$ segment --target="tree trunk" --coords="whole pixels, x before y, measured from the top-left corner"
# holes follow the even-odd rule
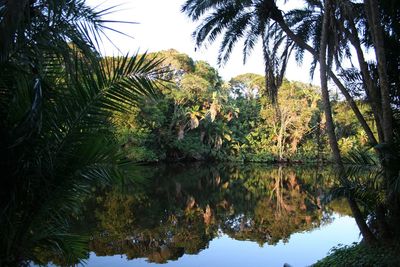
[[[381,96],[381,106],[383,122],[382,123],[385,147],[380,150],[386,185],[386,205],[383,204],[378,206],[376,210],[377,220],[384,239],[391,236],[391,235],[386,222],[386,215],[387,207],[389,207],[389,213],[394,214],[398,213],[399,209],[395,194],[392,188],[392,179],[398,175],[398,168],[396,171],[396,163],[394,159],[392,148],[393,141],[392,111],[390,103],[390,91],[389,80],[387,72],[387,66],[384,43],[384,38],[382,26],[379,17],[380,17],[378,0],[364,0],[365,8],[371,36],[374,45],[376,58],[377,62]]]
[[[379,6],[377,0],[364,0],[366,10],[367,18],[370,28],[372,38],[375,48],[375,52],[378,65],[378,70],[381,93],[381,102],[382,108],[383,126],[384,140],[386,144],[390,146],[393,142],[392,114],[390,103],[390,92],[389,81],[387,73],[387,65],[385,53],[384,43],[384,39],[382,27],[380,23],[379,16]]]
[[[366,244],[372,244],[376,242],[376,238],[366,223],[360,210],[356,202],[353,197],[349,196],[351,197],[347,197],[347,200],[351,209],[357,224]]]
[[[328,33],[329,22],[330,10],[330,0],[325,0],[325,11],[322,28],[320,47],[319,61],[320,65],[320,73],[321,89],[323,106],[326,119],[326,128],[329,139],[330,146],[332,150],[333,157],[336,164],[341,164],[341,159],[340,152],[336,138],[333,119],[332,114],[330,100],[329,98],[327,72],[326,56]]]
[[[351,33],[349,30],[345,29],[347,36],[354,48],[355,48],[359,64],[363,80],[364,85],[366,89],[366,94],[371,106],[374,116],[378,133],[379,142],[384,142],[384,136],[382,126],[382,120],[383,122],[382,113],[382,109],[380,103],[380,97],[378,93],[378,89],[374,83],[370,75],[367,62],[365,60],[364,54],[361,47],[361,42],[358,36],[357,30],[354,24],[353,18],[350,17],[348,20],[348,24],[351,30]],[[376,145],[375,143],[371,145]]]
[[[341,92],[345,97],[348,104],[350,106],[367,135],[371,144],[378,144],[371,129],[365,120],[354,100],[351,96],[348,91],[345,87],[340,81],[338,77],[330,70],[328,70],[328,75],[330,76]],[[314,49],[309,45],[302,39],[295,34],[288,26],[283,19],[283,16],[277,21],[282,30],[289,36],[289,38],[302,48],[306,50],[310,53],[316,58],[320,57],[319,56]]]
[[[383,34],[378,15],[379,10],[377,0],[364,0],[369,21],[371,33],[375,47],[378,64],[378,69],[381,86],[381,101],[373,107],[374,103],[370,106],[373,108],[374,116],[378,126],[379,141],[384,140],[386,144],[390,145],[393,141],[392,117],[390,104],[389,85],[387,74],[383,40]],[[308,51],[317,59],[319,58],[315,50],[291,30],[285,22],[281,12],[273,1],[268,1],[269,4],[274,6],[268,6],[271,18],[276,21],[289,38],[302,48]],[[327,69],[329,75],[339,88],[345,97],[347,102],[352,109],[367,135],[371,144],[377,144],[377,141],[365,119],[359,110],[356,104],[348,91],[333,72]],[[354,199],[349,198],[348,200],[358,225],[367,243],[371,243],[376,239],[365,222]],[[394,167],[390,160],[390,152],[386,146],[385,151],[380,152],[385,160],[383,164],[387,170],[385,171],[386,185],[388,189],[390,188],[390,178],[395,173],[390,169]],[[388,194],[387,199],[389,206],[396,202],[394,198],[393,190],[389,190]],[[391,210],[392,214],[400,214],[399,209],[396,205]],[[340,159],[340,153],[335,155],[335,144],[333,144],[334,159]],[[342,175],[344,168],[339,160],[339,167]],[[325,100],[329,101],[329,94],[326,93]],[[366,89],[367,94],[375,91]],[[376,214],[386,214],[381,210]],[[378,94],[372,97],[376,101]],[[330,131],[330,136],[334,135],[334,131]],[[378,218],[381,224],[384,220]],[[323,108],[327,109],[326,104]],[[325,77],[326,80],[326,73],[324,73]]]
[[[265,89],[268,95],[269,100],[270,100],[272,105],[277,105],[277,95],[278,87],[276,83],[275,84],[275,79],[274,74],[273,67],[271,64],[271,56],[269,52],[268,43],[266,39],[264,32],[262,35],[262,45],[264,61],[265,81]]]
[[[338,77],[334,74],[332,70],[328,70],[328,73],[341,92],[345,97],[346,101],[353,111],[353,112],[364,130],[368,137],[368,139],[371,145],[374,145],[379,144],[378,143],[370,127],[363,116],[354,100],[345,87],[340,81]]]
[[[344,175],[345,173],[335,133],[334,124],[332,115],[328,87],[328,81],[326,57],[329,23],[329,18],[331,14],[331,4],[330,0],[324,0],[324,13],[321,37],[319,58],[320,68],[320,74],[322,98],[326,120],[326,128],[329,139],[330,147],[331,147],[334,160],[338,167],[339,171],[339,178],[342,183],[345,181]],[[376,240],[365,221],[356,202],[351,195],[347,199],[361,233],[364,238],[366,243],[371,244]]]

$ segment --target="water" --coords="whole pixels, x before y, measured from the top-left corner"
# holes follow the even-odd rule
[[[224,235],[217,237],[210,242],[208,249],[202,251],[196,255],[183,255],[178,261],[170,261],[162,266],[176,267],[181,266],[203,267],[204,266],[283,266],[284,263],[289,263],[293,266],[307,266],[324,257],[331,248],[339,244],[350,244],[355,241],[359,240],[358,231],[357,227],[354,222],[353,218],[347,216],[341,217],[335,215],[334,221],[330,224],[309,232],[293,234],[287,243],[280,242],[274,246],[267,246],[260,247],[257,243],[250,241],[239,241]],[[145,258],[129,260],[124,255],[108,256],[104,257],[91,253],[86,265],[91,266],[159,266],[161,264],[151,263]]]
[[[293,266],[307,266],[324,257],[333,246],[359,241],[359,231],[344,200],[329,201],[328,194],[329,189],[336,184],[331,169],[324,169],[257,165],[229,166],[216,166],[196,164],[187,166],[150,166],[140,168],[131,175],[143,177],[143,182],[139,185],[121,185],[96,191],[95,196],[87,201],[86,209],[83,217],[76,223],[75,230],[81,234],[91,236],[89,247],[90,252],[85,260],[87,266],[169,266],[283,266],[285,262]]]

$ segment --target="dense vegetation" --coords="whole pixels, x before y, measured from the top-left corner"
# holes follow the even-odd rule
[[[399,254],[400,248],[399,250],[398,244],[394,246],[368,246],[364,244],[354,244],[350,246],[346,246],[336,247],[331,250],[331,254],[322,260],[321,260],[312,266],[317,267],[322,267],[357,266],[369,266],[373,267],[388,266],[399,266],[400,262]]]
[[[1,44],[0,59],[0,114],[1,166],[2,170],[0,192],[0,266],[22,265],[35,257],[35,250],[40,249],[54,252],[65,258],[67,263],[85,255],[87,246],[86,238],[71,233],[68,220],[78,212],[83,198],[90,193],[91,186],[124,179],[129,169],[125,156],[120,153],[111,119],[118,115],[130,113],[128,107],[154,94],[159,62],[142,56],[125,57],[116,63],[102,59],[95,49],[96,44],[89,36],[98,38],[105,26],[101,18],[102,14],[110,10],[97,11],[85,5],[84,1],[0,1],[1,14],[0,27]]]
[[[221,80],[217,71],[204,61],[193,61],[190,57],[175,50],[167,50],[155,54],[164,59],[162,65],[170,70],[169,81],[160,87],[161,93],[156,101],[151,101],[133,109],[130,113],[115,122],[122,148],[127,153],[129,158],[136,161],[183,161],[200,160],[271,162],[298,161],[302,162],[331,160],[327,141],[319,88],[298,82],[283,81],[278,94],[278,106],[271,104],[265,89],[265,80],[262,75],[252,74],[243,74],[233,78],[228,82]],[[337,137],[342,151],[346,154],[351,150],[368,148],[365,135],[356,118],[344,102],[336,97],[333,108],[337,118]],[[368,120],[372,120],[368,106],[360,100],[359,105]]]
[[[110,58],[102,58],[98,51],[102,34],[111,22],[102,18],[110,9],[101,10],[87,6],[83,0],[0,1],[0,140],[2,176],[0,190],[0,265],[22,265],[31,260],[40,261],[38,252],[45,251],[55,254],[67,265],[86,257],[88,240],[74,233],[69,221],[78,217],[83,201],[91,194],[94,187],[115,183],[138,183],[141,176],[132,174],[132,162],[196,160],[281,162],[286,161],[330,161],[337,165],[337,183],[330,195],[345,197],[359,227],[365,246],[393,246],[400,238],[399,76],[400,46],[400,2],[371,0],[358,1],[306,0],[303,8],[282,12],[274,0],[187,0],[181,11],[200,23],[194,34],[197,47],[222,38],[219,63],[226,63],[234,45],[243,40],[244,61],[254,48],[257,40],[261,40],[266,75],[244,74],[223,82],[215,69],[203,61],[194,62],[190,57],[173,50],[153,54]],[[319,67],[321,88],[285,80],[284,76],[289,57],[293,55],[301,63],[304,53],[312,55],[311,74]],[[328,89],[328,81],[332,81],[341,93],[336,97]],[[364,247],[350,248],[349,253],[363,253]],[[375,57],[375,61],[367,62],[368,52]],[[340,249],[335,255],[342,257]]]
[[[386,1],[368,0],[360,1],[306,0],[302,8],[283,13],[276,1],[262,0],[231,1],[227,0],[204,1],[199,0],[187,0],[181,10],[199,24],[194,33],[197,47],[217,40],[217,36],[222,36],[219,58],[222,62],[228,59],[234,45],[239,42],[243,41],[244,60],[252,50],[256,41],[261,39],[265,66],[266,88],[269,92],[271,103],[276,104],[277,95],[287,63],[287,59],[293,52],[297,61],[301,62],[305,51],[312,56],[313,62],[310,67],[310,72],[314,73],[318,63],[321,85],[321,99],[326,124],[325,128],[334,161],[338,170],[338,177],[342,185],[342,193],[346,196],[364,240],[369,246],[380,242],[389,243],[394,242],[399,238],[400,204],[399,170],[398,105],[398,76],[392,74],[398,72],[399,52],[393,47],[399,47],[399,22],[400,6],[398,1]],[[335,84],[353,112],[368,138],[369,145],[374,148],[379,164],[360,152],[352,156],[351,160],[346,159],[340,148],[336,133],[335,117],[328,85],[329,79]],[[369,178],[369,183],[352,180],[352,172],[344,164],[349,162],[354,164],[377,165],[380,170]],[[360,107],[356,100],[357,96],[364,97],[373,115],[372,125],[360,111]],[[376,61],[371,63],[366,60],[368,48],[373,51]],[[346,59],[351,61],[356,58],[359,64],[346,68]],[[368,214],[359,207],[368,202]],[[376,135],[372,129],[373,124],[376,128]]]
[[[321,98],[326,124],[326,131],[333,158],[338,170],[338,178],[342,184],[340,192],[345,195],[366,244],[373,245],[380,243],[390,244],[399,239],[400,203],[399,177],[398,94],[399,82],[393,73],[398,72],[399,50],[399,22],[400,7],[398,1],[379,1],[375,0],[353,1],[335,1],[331,0],[311,1],[306,0],[303,8],[283,13],[275,1],[265,0],[227,1],[221,0],[211,1],[187,0],[182,9],[192,20],[201,22],[194,32],[197,47],[215,40],[218,35],[222,36],[219,59],[223,61],[228,58],[234,44],[243,40],[244,58],[251,52],[257,39],[261,39],[264,57],[266,85],[272,103],[276,103],[277,92],[280,87],[288,56],[293,52],[297,61],[302,62],[304,52],[309,53],[314,59],[309,71],[313,74],[318,63],[321,85]],[[363,129],[370,145],[379,159],[379,163],[362,153],[353,154],[350,160],[345,157],[339,146],[331,97],[328,87],[329,79],[335,84],[352,110]],[[371,170],[371,175],[363,181],[353,179],[354,168],[347,168],[344,163],[351,163],[357,165],[378,165],[377,170]],[[359,96],[364,97],[373,115],[372,125],[360,111],[360,105],[354,100]],[[377,62],[366,62],[367,55],[366,51],[371,48]],[[357,66],[351,64],[351,68],[346,68],[346,59],[352,60],[357,57]],[[366,207],[367,212],[363,212],[360,206]],[[376,128],[376,133],[371,129],[373,124]]]

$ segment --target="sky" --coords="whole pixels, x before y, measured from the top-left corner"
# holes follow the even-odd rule
[[[243,65],[242,42],[237,43],[227,64],[221,67],[217,67],[217,56],[220,43],[218,39],[212,44],[195,51],[195,44],[192,38],[192,34],[199,22],[193,22],[185,15],[180,12],[181,7],[186,0],[109,0],[104,2],[96,0],[87,0],[87,3],[92,6],[100,5],[100,9],[111,6],[119,5],[112,14],[106,17],[107,19],[125,21],[137,22],[139,24],[110,24],[111,27],[133,37],[131,38],[112,32],[107,32],[107,35],[119,49],[119,51],[111,44],[105,40],[101,51],[105,55],[117,55],[119,52],[125,54],[138,52],[154,52],[173,48],[183,53],[187,54],[195,60],[204,60],[217,69],[224,80],[228,81],[236,75],[250,72],[254,73],[263,74],[263,60],[260,43],[256,46],[252,54],[248,59],[246,65]],[[300,66],[293,60],[289,61],[286,77],[290,80],[295,80],[307,83],[316,83],[310,80],[309,69],[310,57],[306,57],[302,66]],[[288,3],[300,4],[301,0],[293,0]],[[288,8],[288,6],[284,6],[283,9]]]

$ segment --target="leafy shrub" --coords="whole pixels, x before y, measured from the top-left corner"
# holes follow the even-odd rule
[[[363,244],[352,243],[354,245],[346,246],[341,246],[335,247],[331,250],[331,254],[311,266],[317,267],[348,266],[390,266],[400,266],[400,248],[398,245],[394,247],[382,246],[377,246],[369,247]]]

